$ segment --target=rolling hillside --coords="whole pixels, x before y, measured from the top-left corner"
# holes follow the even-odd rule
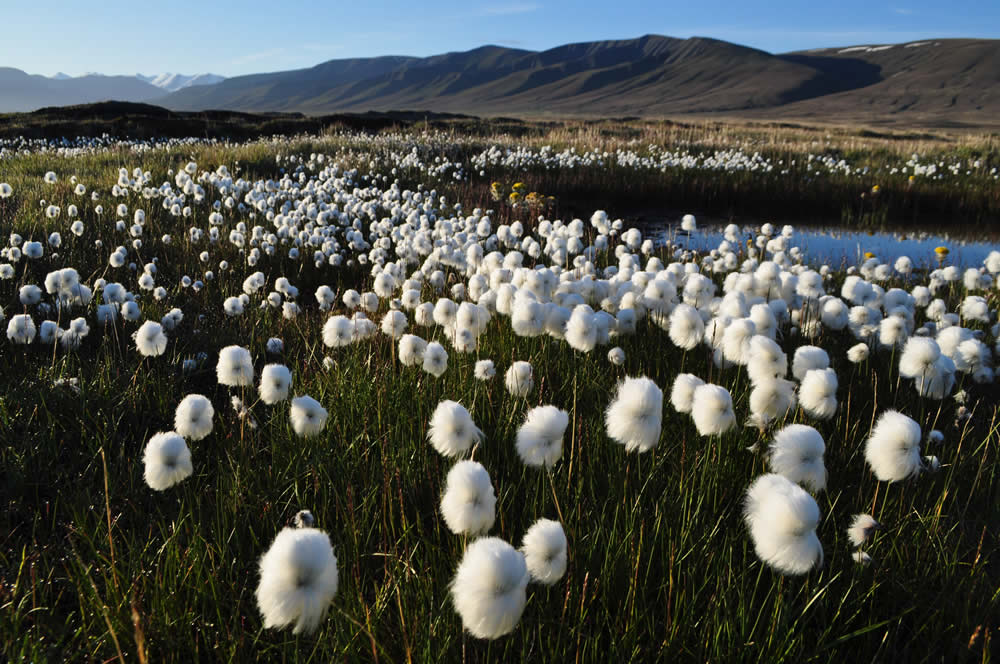
[[[148,101],[163,97],[166,91],[132,76],[114,76],[92,75],[70,78],[49,78],[38,75],[31,75],[17,69],[0,67],[0,112],[12,112],[29,111],[48,106],[62,106],[83,104],[112,99],[123,101]]]
[[[315,115],[403,110],[535,118],[559,116],[667,116],[691,114],[762,119],[806,119],[819,122],[898,123],[943,126],[1000,126],[1000,40],[949,40],[822,49],[776,55],[727,42],[699,37],[681,39],[651,35],[635,39],[570,44],[539,52],[493,46],[420,58],[401,56],[331,60],[306,69],[233,77],[214,84],[185,87],[165,96],[162,90],[131,77],[89,76],[58,81],[10,69],[0,69],[0,112],[105,100],[148,101],[179,111],[222,109],[230,111],[300,113]]]
[[[163,105],[181,110],[217,108],[251,111],[295,111],[313,113],[412,108],[485,114],[654,114],[732,110],[776,105],[801,98],[815,78],[825,78],[824,72],[753,49],[706,38],[677,39],[650,35],[638,39],[572,44],[537,53],[494,46],[424,58],[389,57],[330,61],[309,69],[232,78],[217,85],[179,91],[162,100]]]

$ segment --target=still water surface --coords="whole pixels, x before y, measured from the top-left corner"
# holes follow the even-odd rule
[[[933,268],[938,266],[935,247],[944,246],[950,249],[944,264],[953,264],[962,268],[982,266],[984,260],[991,251],[1000,251],[1000,234],[993,232],[966,231],[959,233],[937,233],[927,230],[908,232],[862,231],[834,227],[792,226],[795,230],[788,244],[789,247],[798,246],[805,256],[806,262],[816,265],[827,264],[835,268],[860,264],[866,251],[871,252],[882,262],[892,265],[897,258],[904,255],[910,257],[916,267]],[[688,237],[680,231],[680,224],[650,224],[647,233],[658,243],[672,236],[674,243],[702,251],[714,249],[724,240],[723,233],[726,224],[706,224]],[[742,227],[742,237],[744,242],[757,233],[757,227]],[[781,233],[782,225],[775,224],[775,234]]]

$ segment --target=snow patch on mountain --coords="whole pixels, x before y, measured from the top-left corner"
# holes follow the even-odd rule
[[[211,85],[222,81],[225,77],[209,73],[190,75],[171,73],[165,73],[146,77],[137,73],[137,77],[155,86],[165,90],[171,92],[184,88],[199,85]]]

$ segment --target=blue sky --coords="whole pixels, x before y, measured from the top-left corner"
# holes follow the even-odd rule
[[[227,76],[307,67],[329,59],[393,54],[421,56],[473,48],[488,43],[538,50],[572,42],[635,37],[652,32],[676,37],[707,36],[777,52],[810,48],[959,37],[1000,38],[1000,0],[902,0],[889,2],[848,0],[825,2],[806,0],[703,0],[676,2],[665,0],[582,0],[575,2],[548,0],[497,0],[492,2],[432,0],[426,2],[250,0],[240,1],[98,2],[3,0],[0,64],[49,76],[60,70],[75,76],[90,71],[112,74],[179,72],[188,74],[209,71]]]

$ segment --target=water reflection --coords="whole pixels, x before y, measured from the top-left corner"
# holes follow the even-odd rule
[[[970,234],[934,233],[927,231],[904,232],[864,231],[831,227],[795,227],[787,247],[799,246],[807,262],[816,265],[827,264],[834,268],[861,264],[866,252],[871,252],[882,262],[892,265],[899,256],[909,256],[915,267],[932,269],[938,267],[934,249],[943,245],[950,251],[944,263],[963,267],[981,267],[984,260],[991,251],[1000,249],[1000,237],[992,233]],[[674,244],[704,251],[716,248],[724,239],[724,225],[708,225],[700,228],[689,237],[681,231],[679,223],[650,225],[648,232],[657,243],[672,237]],[[741,227],[742,243],[756,236],[759,227]],[[782,226],[775,224],[774,235],[780,234]]]

